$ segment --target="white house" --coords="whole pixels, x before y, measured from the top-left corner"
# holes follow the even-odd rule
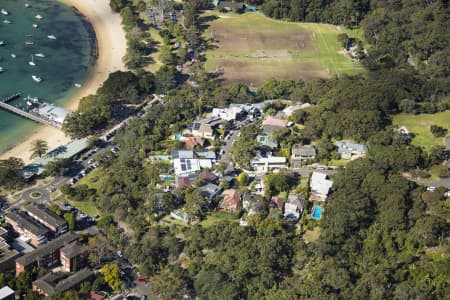
[[[254,171],[259,172],[265,173],[269,171],[275,170],[279,170],[286,167],[286,161],[287,161],[285,157],[269,156],[267,157],[256,157],[252,159],[250,163]]]
[[[333,181],[328,179],[328,175],[323,173],[313,172],[310,182],[310,200],[315,201],[325,202],[329,193],[330,193],[333,183]]]

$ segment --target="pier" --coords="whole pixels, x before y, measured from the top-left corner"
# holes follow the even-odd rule
[[[0,99],[0,102],[5,103],[7,103],[18,98],[19,96],[20,98],[21,93],[19,92],[15,94],[4,98],[2,99]]]
[[[19,97],[21,93],[18,93],[0,100],[0,107],[6,110],[16,114],[20,116],[24,117],[36,122],[56,128],[61,129],[61,124],[52,121],[42,117],[22,110],[18,108],[7,103]]]

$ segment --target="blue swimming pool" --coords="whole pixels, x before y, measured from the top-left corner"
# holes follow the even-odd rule
[[[322,211],[323,213],[323,208],[319,206],[314,206],[313,208],[312,215],[311,215],[313,219],[317,219],[315,220],[321,219]]]

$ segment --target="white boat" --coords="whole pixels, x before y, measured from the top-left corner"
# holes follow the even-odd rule
[[[38,83],[42,81],[42,78],[39,77],[35,75],[32,75],[32,79],[36,82],[38,82]]]
[[[43,58],[46,56],[42,53],[36,53],[35,56]]]
[[[10,14],[4,9],[2,9],[0,10],[1,14],[6,15]]]
[[[30,4],[26,3],[25,4],[26,9],[27,8],[31,7]]]
[[[32,106],[32,103],[29,101],[26,102],[28,106]]]
[[[16,58],[16,56],[13,52],[11,55],[12,58]]]
[[[81,88],[82,85],[78,83],[75,83],[74,86],[78,88]]]
[[[34,28],[38,28],[38,25],[36,24],[32,24],[33,29]]]
[[[44,18],[39,14],[34,17],[39,20],[40,20]]]
[[[0,46],[6,45],[4,44],[6,43],[2,40],[0,40]]]
[[[29,65],[32,66],[36,66],[36,64],[35,64],[33,55],[31,55],[31,59],[33,60],[29,61]]]
[[[48,38],[51,39],[56,40],[56,36],[52,35],[48,35]]]
[[[2,23],[7,24],[12,24],[12,21],[6,19],[2,21],[4,22]]]
[[[0,68],[0,73],[3,72],[4,72],[4,70],[1,66]]]

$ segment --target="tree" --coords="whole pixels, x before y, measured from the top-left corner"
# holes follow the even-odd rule
[[[243,172],[239,174],[236,179],[238,183],[241,188],[246,186],[248,183],[248,179],[249,179],[247,174],[244,172]]]
[[[71,231],[75,230],[76,226],[76,217],[75,212],[71,212],[69,213],[65,213],[64,215],[64,219],[67,221],[68,225],[68,229]]]
[[[11,157],[5,160],[0,160],[0,186],[10,189],[17,187],[24,183],[24,180],[22,176],[22,171],[24,164],[22,160],[18,158]]]
[[[207,204],[207,202],[205,198],[201,193],[199,189],[195,189],[189,188],[190,189],[186,189],[185,194],[185,209],[186,213],[191,214],[189,215],[201,216]]]
[[[169,65],[174,63],[174,55],[173,55],[171,47],[167,45],[163,45],[160,49],[160,51],[159,58],[162,63],[166,65]]]
[[[31,150],[31,154],[30,159],[33,159],[37,157],[41,157],[47,152],[48,148],[48,143],[45,141],[41,139],[36,139],[38,140],[34,140],[31,145],[32,146]]]
[[[119,290],[121,285],[120,274],[120,269],[118,265],[114,263],[107,263],[109,264],[105,264],[102,268],[101,271],[105,279],[105,281],[114,291],[118,291]]]
[[[186,283],[182,275],[181,270],[173,270],[169,267],[166,267],[160,274],[153,277],[152,280],[152,289],[159,299],[164,300],[183,299],[187,292]]]
[[[128,1],[126,0],[110,0],[110,5],[111,9],[115,12],[120,12],[126,5]]]

